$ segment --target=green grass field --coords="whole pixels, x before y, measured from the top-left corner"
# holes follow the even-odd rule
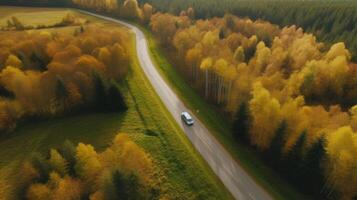
[[[47,12],[51,11],[51,12],[55,11],[66,12],[69,10],[65,10],[62,8],[37,8],[23,7],[5,6],[0,6],[0,18],[3,18],[10,15],[10,16],[15,14],[18,13],[28,13],[28,14],[32,13],[31,17],[35,17],[33,16],[36,15],[40,12]],[[43,20],[45,20],[44,18]]]
[[[125,113],[115,114],[87,114],[57,119],[51,119],[40,122],[23,124],[7,138],[0,138],[0,199],[11,199],[13,190],[11,183],[16,183],[16,171],[20,163],[34,153],[38,152],[43,153],[62,144],[66,139],[76,143],[81,142],[91,144],[98,150],[104,149],[118,132],[123,132],[127,133],[152,156],[155,165],[160,172],[160,185],[163,196],[169,199],[232,199],[232,197],[205,162],[195,150],[182,131],[175,122],[156,94],[146,78],[138,63],[135,49],[131,49],[132,61],[130,70],[125,81],[121,82],[120,86],[129,108]],[[134,37],[132,37],[132,46],[134,46]],[[95,21],[94,17],[89,18]],[[102,22],[98,19],[97,23]]]
[[[206,124],[206,125],[214,135],[226,148],[241,166],[276,199],[294,199],[298,200],[303,199],[309,199],[309,197],[304,196],[283,180],[270,168],[264,163],[257,153],[251,148],[236,142],[232,136],[230,129],[231,125],[221,113],[214,106],[207,103],[183,78],[170,62],[167,55],[165,55],[156,41],[152,33],[142,26],[138,25],[145,34],[149,44],[149,47],[152,59],[156,62],[156,67],[171,87],[191,110],[199,110],[199,113],[196,113],[202,122]]]

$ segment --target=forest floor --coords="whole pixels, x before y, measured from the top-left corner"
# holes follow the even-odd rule
[[[125,81],[120,82],[120,86],[129,108],[125,113],[115,114],[98,113],[81,115],[56,119],[50,119],[40,122],[22,124],[8,137],[0,139],[0,199],[11,199],[13,189],[9,183],[16,181],[16,171],[20,163],[34,153],[42,153],[59,146],[66,140],[70,140],[75,144],[79,142],[91,144],[98,150],[105,149],[116,134],[122,132],[128,133],[133,139],[151,155],[155,164],[160,172],[160,181],[161,193],[169,199],[232,199],[232,197],[191,144],[166,109],[154,91],[138,63],[135,49],[131,49],[132,64]],[[30,18],[29,13],[41,17],[44,11],[47,15],[52,15],[52,9],[34,8],[14,8],[13,13],[9,7],[4,8],[0,7],[0,18],[8,17],[16,13],[21,22],[22,12],[26,12],[26,18]],[[87,17],[92,21],[98,23],[109,23],[98,20],[93,17]],[[54,13],[65,13],[69,10],[53,9]],[[1,10],[6,10],[7,14],[2,13]],[[134,36],[131,41],[134,47]]]
[[[268,166],[256,150],[246,145],[236,142],[231,133],[231,124],[224,115],[215,106],[210,104],[195,91],[183,78],[170,61],[167,54],[165,52],[159,45],[157,41],[150,31],[145,27],[144,27],[137,24],[145,34],[148,41],[151,56],[156,65],[157,68],[166,81],[181,99],[187,107],[194,111],[199,111],[195,113],[199,118],[221,143],[231,154],[240,165],[262,186],[276,199],[297,199],[308,199],[310,198],[299,192],[292,186],[284,180]]]

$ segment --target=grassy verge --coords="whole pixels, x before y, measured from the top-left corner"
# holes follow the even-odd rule
[[[176,93],[191,110],[200,110],[196,114],[200,119],[210,130],[214,135],[231,154],[244,169],[262,186],[276,199],[305,199],[309,197],[304,196],[283,180],[270,168],[264,163],[258,153],[249,147],[235,142],[231,134],[230,125],[222,114],[217,111],[214,106],[209,104],[190,87],[175,69],[166,56],[160,48],[151,32],[148,31],[145,27],[138,25],[145,34],[147,39],[151,56],[156,65],[157,68],[166,81]]]
[[[147,142],[143,142],[142,145],[148,148],[161,148],[158,152],[153,153],[162,155],[160,166],[169,169],[168,176],[173,178],[182,186],[190,192],[190,194],[185,195],[184,191],[177,190],[176,186],[171,189],[178,195],[173,198],[184,199],[232,199],[232,197],[220,181],[214,174],[205,162],[197,152],[179,127],[158,96],[155,92],[140,66],[135,53],[136,49],[133,49],[132,55],[135,55],[130,74],[128,76],[127,87],[135,102],[136,108],[143,122],[145,129],[143,130],[147,137],[152,138],[160,144],[154,145],[153,141]]]
[[[99,151],[107,147],[115,135],[119,132],[124,132],[128,134],[151,155],[158,171],[160,186],[163,196],[169,199],[232,199],[232,197],[201,157],[195,150],[154,91],[138,63],[135,49],[131,49],[132,64],[125,80],[119,83],[129,109],[123,113],[94,113],[56,119],[51,119],[41,122],[24,124],[8,137],[0,140],[0,199],[12,199],[13,186],[9,183],[16,182],[18,165],[25,159],[37,152],[42,153],[46,152],[51,148],[59,147],[66,139],[76,143],[80,142],[91,144]],[[134,46],[134,36],[130,43]]]

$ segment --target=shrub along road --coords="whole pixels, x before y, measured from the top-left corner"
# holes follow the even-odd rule
[[[146,39],[143,32],[138,28],[125,22],[111,18],[84,11],[80,11],[80,12],[100,18],[123,25],[131,29],[136,34],[136,46],[138,58],[141,66],[146,75],[164,104],[195,147],[223,183],[236,199],[243,200],[247,199],[258,200],[272,199],[272,197],[250,177],[248,173],[240,166],[238,164],[215,138],[198,118],[191,111],[190,113],[195,120],[195,124],[190,127],[186,126],[181,120],[180,115],[182,111],[189,111],[189,110],[164,80],[159,73],[153,63],[150,56]]]

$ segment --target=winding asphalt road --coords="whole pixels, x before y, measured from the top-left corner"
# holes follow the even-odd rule
[[[195,124],[190,127],[186,126],[181,120],[180,115],[182,111],[189,111],[189,110],[178,97],[161,76],[154,65],[151,59],[146,39],[142,31],[138,28],[132,25],[122,21],[108,17],[84,11],[80,11],[80,12],[106,20],[123,25],[131,29],[136,34],[136,46],[138,58],[141,66],[146,75],[165,105],[176,121],[183,130],[192,143],[226,187],[236,199],[243,200],[269,200],[273,198],[251,178],[237,163],[224,148],[215,138],[204,125],[191,111],[190,113],[195,120]]]

